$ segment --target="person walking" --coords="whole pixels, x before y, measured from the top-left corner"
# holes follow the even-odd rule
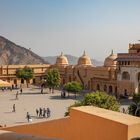
[[[41,87],[41,94],[43,94],[43,87]]]
[[[47,108],[47,118],[51,116],[50,115],[51,112],[49,108]]]
[[[66,96],[66,92],[64,90],[63,93],[64,99]]]
[[[12,112],[16,112],[15,105],[16,104],[13,104],[13,108]]]
[[[16,96],[16,100],[18,100],[18,92],[17,90]]]
[[[21,87],[20,92],[22,95],[23,90]]]
[[[43,109],[43,117],[46,117],[47,110],[44,108]]]
[[[36,114],[38,117],[39,113],[39,110],[37,108],[36,110]]]
[[[39,117],[42,117],[42,108],[39,108]]]
[[[26,117],[28,122],[32,122],[31,116],[30,116],[29,112],[27,112]]]
[[[126,111],[124,107],[122,109],[123,114],[124,113],[126,113]]]

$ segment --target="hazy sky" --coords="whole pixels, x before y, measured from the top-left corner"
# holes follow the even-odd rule
[[[140,0],[0,0],[0,35],[4,36],[15,43],[27,48],[31,48],[33,51],[41,56],[48,56],[59,55],[62,50],[66,54],[71,54],[77,56],[81,56],[84,50],[86,50],[87,54],[92,58],[100,60],[104,60],[105,57],[109,55],[112,48],[115,53],[123,52],[127,52],[129,42],[130,43],[137,43],[140,38]]]

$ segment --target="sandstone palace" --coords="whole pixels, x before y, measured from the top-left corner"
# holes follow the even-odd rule
[[[105,65],[96,67],[94,64],[91,64],[91,61],[85,51],[83,54],[79,59],[76,65],[69,65],[69,63],[66,57],[61,52],[61,55],[57,57],[56,62],[54,65],[41,64],[39,65],[26,65],[26,66],[27,66],[33,69],[35,77],[29,82],[32,84],[36,84],[42,79],[43,79],[48,69],[53,68],[57,68],[59,71],[61,76],[62,84],[64,84],[70,81],[75,81],[80,82],[82,86],[83,84],[84,89],[94,91],[98,90],[99,91],[104,91],[108,93],[109,94],[117,96],[122,95],[129,95],[133,93],[137,93],[140,92],[140,44],[129,44],[129,46],[128,53],[118,53],[117,55],[113,54],[113,50],[111,53],[107,58],[105,58],[104,64]],[[21,83],[24,84],[24,80],[22,79],[17,79],[15,74],[17,69],[26,67],[23,65],[3,65],[0,69],[0,79],[10,82],[11,84],[15,84],[20,85]]]

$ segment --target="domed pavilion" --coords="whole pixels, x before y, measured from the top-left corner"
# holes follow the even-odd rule
[[[111,53],[105,60],[104,63],[105,68],[106,67],[115,67],[117,62],[117,61],[114,60],[117,58],[117,55],[113,53],[113,49]]]
[[[91,60],[89,56],[87,56],[85,50],[83,54],[81,57],[80,57],[78,61],[78,65],[85,66],[92,66]]]
[[[56,62],[57,67],[58,66],[62,66],[69,65],[67,57],[63,55],[62,51],[61,54],[61,55],[57,57]]]

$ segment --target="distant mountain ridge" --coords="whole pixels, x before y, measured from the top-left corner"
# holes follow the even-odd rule
[[[77,63],[79,58],[75,56],[69,55],[65,55],[67,58],[70,65],[76,65]],[[44,60],[46,60],[51,64],[55,64],[57,56],[46,56],[48,57],[43,57]],[[92,64],[96,66],[102,66],[103,64],[103,62],[93,59],[91,59]]]
[[[14,65],[24,64],[22,65],[31,64],[46,64],[50,63],[51,64],[55,64],[57,56],[40,57],[40,56],[36,54],[29,49],[27,49],[16,44],[9,40],[4,37],[0,36],[0,65]],[[68,59],[70,65],[76,65],[79,58],[71,55],[65,55]],[[91,59],[92,64],[96,66],[99,66],[103,65],[103,62],[95,60],[96,59]]]
[[[46,61],[44,61],[44,59],[36,54],[30,50],[25,48],[18,45],[17,45],[11,41],[1,36],[0,37],[0,65],[5,65],[22,64],[38,64],[49,63]]]

